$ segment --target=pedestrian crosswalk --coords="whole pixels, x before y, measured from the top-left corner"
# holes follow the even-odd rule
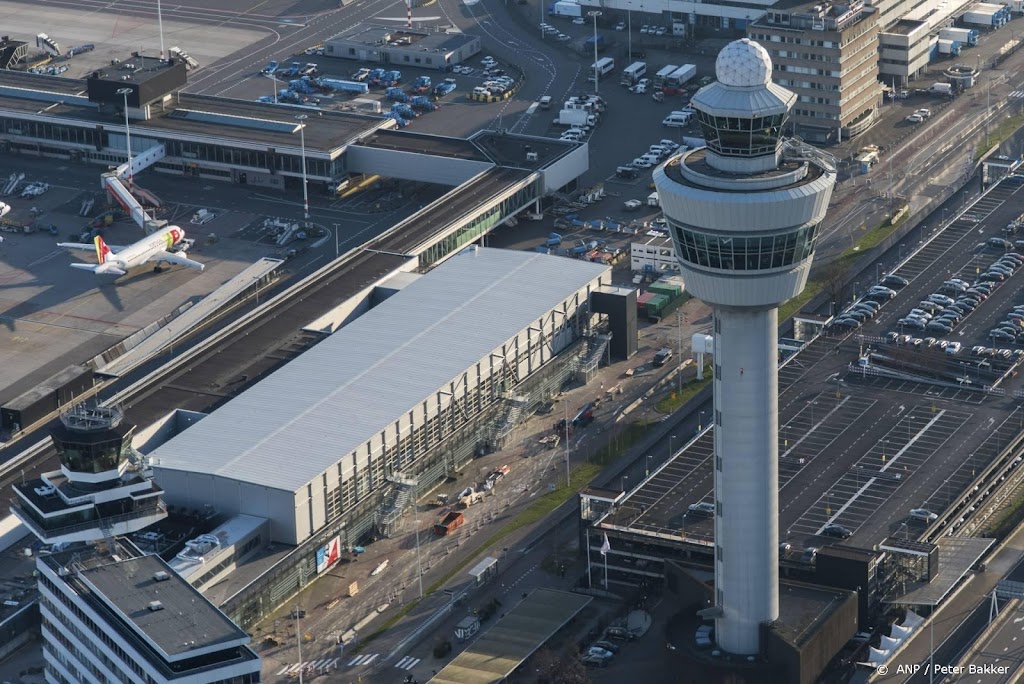
[[[347,664],[348,667],[361,666],[365,666],[371,664],[374,660],[378,658],[379,654],[364,654],[352,658]]]
[[[1010,93],[1008,97],[1011,99],[1024,99],[1024,90],[1015,90]]]
[[[406,656],[399,661],[396,665],[397,668],[409,671],[419,663],[421,659],[410,656]]]
[[[307,661],[302,663],[287,665],[277,672],[277,676],[282,676],[298,674],[300,671],[321,674],[336,670],[340,658],[326,658],[314,661]]]

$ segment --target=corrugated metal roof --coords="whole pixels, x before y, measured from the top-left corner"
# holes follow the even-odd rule
[[[536,253],[481,248],[465,250],[373,309],[152,452],[157,468],[207,473],[286,491],[296,491],[372,438],[397,419],[581,289],[608,270],[607,266]]]

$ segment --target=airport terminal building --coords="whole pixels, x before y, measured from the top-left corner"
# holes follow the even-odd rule
[[[210,504],[224,514],[246,514],[269,519],[272,541],[297,546],[325,528],[350,518],[372,494],[390,483],[418,479],[427,487],[452,469],[444,463],[443,446],[464,440],[466,429],[496,404],[512,401],[521,387],[591,330],[589,294],[610,283],[609,267],[537,254],[471,247],[432,272],[412,279],[402,289],[304,354],[149,454],[168,503],[194,509]]]
[[[242,626],[249,625],[326,569],[316,558],[325,547],[351,549],[368,535],[397,533],[408,506],[488,447],[498,448],[523,417],[559,391],[565,380],[585,372],[607,354],[609,337],[598,332],[614,315],[597,314],[593,295],[617,297],[608,266],[542,254],[469,247],[426,274],[399,271],[375,289],[375,305],[326,336],[319,343],[210,414],[179,421],[174,413],[143,433],[144,450],[171,510],[212,512],[220,519],[236,517],[267,521],[262,540],[288,550],[247,569],[231,582],[237,591],[217,597],[214,602]],[[331,313],[310,328],[335,330]],[[175,433],[175,425],[192,424]]]

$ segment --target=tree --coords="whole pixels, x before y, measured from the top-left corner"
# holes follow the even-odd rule
[[[845,282],[847,274],[846,269],[841,259],[837,259],[823,267],[821,271],[820,276],[824,292],[828,295],[831,302],[834,302],[836,312],[844,306],[846,295],[846,286]]]
[[[589,684],[590,680],[585,666],[578,658],[567,652],[558,653],[549,649],[540,649],[534,657],[534,668],[537,674],[538,684]]]

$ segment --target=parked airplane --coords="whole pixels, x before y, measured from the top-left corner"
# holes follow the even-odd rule
[[[172,226],[152,234],[128,246],[119,246],[107,245],[99,235],[94,240],[94,245],[79,243],[57,243],[61,247],[86,250],[95,248],[99,265],[80,263],[69,264],[74,268],[93,271],[96,275],[103,274],[124,275],[128,270],[149,262],[158,263],[154,270],[159,270],[159,263],[163,262],[180,265],[200,270],[204,270],[204,264],[187,258],[184,251],[187,243],[184,244],[185,231],[177,226]],[[180,244],[179,252],[169,251]]]

